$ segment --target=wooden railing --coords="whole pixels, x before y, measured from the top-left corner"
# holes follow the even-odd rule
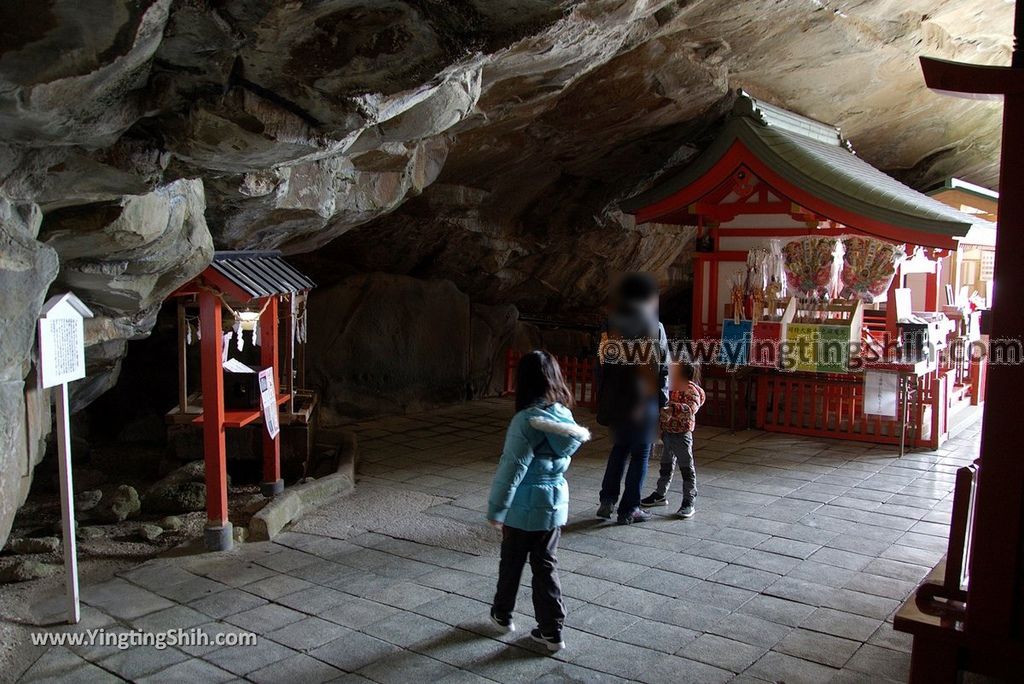
[[[766,430],[833,438],[896,444],[900,441],[899,420],[864,414],[863,409],[863,379],[857,376],[845,375],[767,372],[757,376],[756,427]],[[919,377],[907,407],[906,428],[912,439],[910,445],[936,448],[947,431],[945,385],[944,379],[931,373]]]
[[[577,406],[588,408],[596,408],[596,395],[597,391],[596,372],[596,358],[581,358],[565,355],[554,355],[560,366],[564,378]],[[504,394],[512,394],[515,390],[515,373],[516,367],[523,353],[517,350],[509,349],[506,354]]]

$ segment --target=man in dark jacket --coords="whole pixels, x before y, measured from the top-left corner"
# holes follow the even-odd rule
[[[598,517],[610,519],[618,501],[617,522],[623,524],[647,521],[651,516],[639,506],[651,449],[656,439],[659,413],[668,400],[668,356],[665,330],[658,319],[658,286],[654,278],[645,272],[625,275],[619,284],[605,329],[602,334],[599,354],[598,403],[598,421],[612,430],[613,443],[602,485]],[[626,476],[621,501],[619,495],[624,471]]]

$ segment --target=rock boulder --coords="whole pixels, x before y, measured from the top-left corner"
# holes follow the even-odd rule
[[[110,523],[121,522],[138,514],[141,509],[141,503],[136,488],[126,485],[120,485],[114,493],[102,500],[101,505],[95,509],[95,518]]]

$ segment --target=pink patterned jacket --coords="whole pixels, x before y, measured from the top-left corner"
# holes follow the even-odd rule
[[[670,434],[692,432],[695,426],[695,418],[696,414],[705,401],[705,392],[700,386],[691,381],[683,389],[670,391],[668,404],[661,411],[660,422],[662,431]]]

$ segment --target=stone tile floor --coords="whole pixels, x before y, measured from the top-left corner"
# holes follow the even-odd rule
[[[698,514],[688,521],[670,518],[671,507],[648,524],[621,528],[592,518],[609,441],[600,436],[581,450],[570,471],[572,516],[562,538],[560,562],[567,607],[567,649],[553,657],[540,654],[522,636],[532,625],[528,587],[523,586],[516,635],[497,636],[485,621],[495,579],[498,533],[483,526],[482,510],[512,404],[498,398],[410,416],[359,423],[360,478],[355,495],[309,515],[273,542],[243,545],[232,552],[154,559],[103,584],[84,587],[84,624],[53,631],[203,629],[209,634],[250,630],[260,634],[258,646],[115,649],[101,646],[51,646],[25,674],[24,681],[297,681],[594,682],[632,680],[644,682],[880,682],[907,679],[910,640],[890,627],[893,612],[945,550],[954,470],[977,455],[978,425],[969,426],[937,452],[913,452],[898,460],[892,448],[749,431],[735,433],[699,426],[696,437],[699,485]],[[670,503],[679,503],[677,476]],[[595,426],[592,416],[580,411],[581,421]]]

